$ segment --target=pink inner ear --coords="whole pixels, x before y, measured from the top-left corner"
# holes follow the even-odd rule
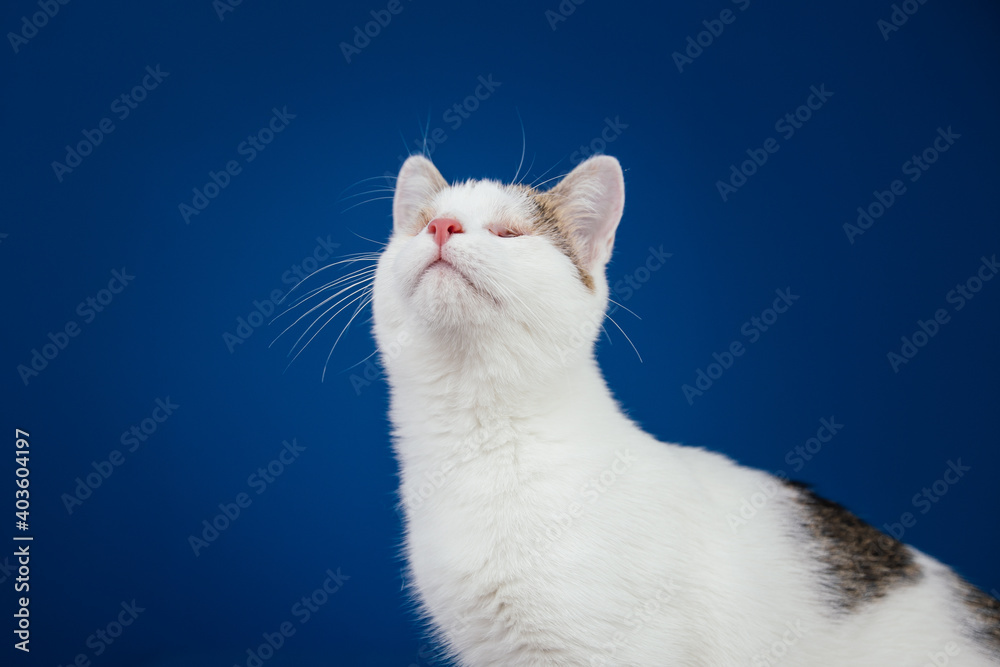
[[[604,264],[610,258],[616,230],[621,217],[624,203],[624,185],[622,171],[616,159],[606,156],[597,156],[589,159],[581,164],[554,189],[562,195],[561,202],[558,206],[564,210],[565,217],[572,221],[574,235],[578,241],[585,260],[589,265]]]

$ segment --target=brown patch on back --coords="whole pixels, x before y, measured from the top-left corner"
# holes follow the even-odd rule
[[[881,532],[852,513],[840,504],[818,496],[803,483],[787,480],[786,484],[796,491],[796,500],[803,510],[802,524],[816,540],[821,559],[827,567],[829,578],[825,585],[834,593],[838,607],[845,611],[854,611],[863,604],[883,597],[897,586],[915,582],[923,575],[908,547],[892,537]]]
[[[587,289],[593,292],[596,288],[593,277],[585,266],[572,239],[569,222],[560,217],[555,195],[545,192],[539,192],[531,188],[525,188],[536,208],[537,213],[533,222],[534,228],[541,234],[547,237],[571,260],[578,271],[579,277]]]
[[[970,612],[974,620],[972,630],[972,639],[980,644],[995,655],[1000,657],[1000,600],[986,593],[965,581],[960,579],[959,591],[966,609]]]

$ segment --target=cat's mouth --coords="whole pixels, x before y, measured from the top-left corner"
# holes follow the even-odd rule
[[[463,271],[454,264],[443,257],[439,256],[428,264],[420,274],[414,285],[414,291],[418,288],[424,280],[435,273],[441,274],[443,276],[451,274],[460,279],[476,294],[493,302],[499,306],[499,302],[494,295],[488,293],[479,286]]]
[[[465,273],[443,257],[439,257],[426,266],[421,274],[420,279],[422,280],[429,274],[434,271],[453,273],[460,277],[471,287],[476,289],[476,287]]]

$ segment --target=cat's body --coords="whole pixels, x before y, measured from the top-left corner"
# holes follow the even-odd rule
[[[608,299],[604,272],[623,205],[622,176],[616,161],[605,156],[587,161],[549,193],[484,181],[448,186],[427,160],[417,157],[404,164],[396,187],[393,237],[380,261],[375,283],[375,330],[392,389],[391,413],[406,521],[406,556],[416,597],[442,642],[462,666],[633,665],[640,667],[742,665],[1000,665],[1000,606],[927,556],[893,541],[805,489],[702,450],[658,442],[628,419],[611,396],[593,356],[593,346]],[[758,509],[752,519],[734,521],[747,501]]]

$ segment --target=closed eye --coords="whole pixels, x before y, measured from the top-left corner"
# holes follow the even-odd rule
[[[503,227],[495,228],[497,227],[491,227],[490,230],[493,234],[501,238],[512,238],[522,236],[522,233],[518,231],[509,228]]]

